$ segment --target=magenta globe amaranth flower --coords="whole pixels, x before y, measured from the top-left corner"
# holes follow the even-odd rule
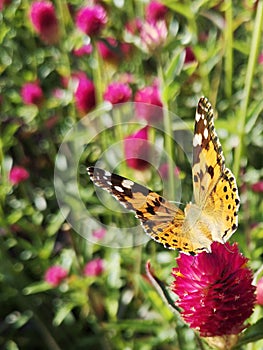
[[[62,267],[58,265],[56,265],[48,268],[45,274],[44,279],[46,282],[50,284],[54,287],[58,286],[67,276],[68,274],[67,270]]]
[[[165,16],[168,11],[168,8],[160,2],[153,0],[147,5],[145,10],[146,14],[146,20],[150,22],[157,22],[157,21],[165,19]]]
[[[92,110],[95,106],[96,102],[95,95],[95,87],[92,81],[82,72],[80,72],[80,73],[76,78],[77,82],[77,86],[76,90],[74,94],[77,109],[81,114],[85,114]]]
[[[256,192],[257,193],[262,193],[263,191],[263,181],[259,181],[253,184],[252,185],[251,187],[252,191]]]
[[[134,102],[140,102],[135,104],[136,116],[139,119],[143,119],[150,123],[158,123],[163,119],[163,115],[162,108],[156,108],[155,106],[159,107],[163,106],[161,99],[160,92],[158,87],[155,83],[154,85],[145,87],[137,91],[134,98]]]
[[[124,147],[125,159],[126,163],[129,167],[139,171],[145,170],[150,167],[151,155],[151,149],[150,144],[148,140],[148,126],[143,128],[132,134],[131,134],[124,139]]]
[[[21,96],[24,103],[28,105],[30,104],[34,104],[38,106],[40,106],[44,99],[42,88],[40,86],[38,82],[33,82],[31,83],[25,83],[22,87],[21,92]]]
[[[171,287],[173,291],[178,297],[177,305],[182,309],[182,318],[193,328],[199,331],[201,336],[208,337],[212,337],[239,334],[245,327],[244,322],[252,313],[255,302],[255,288],[252,284],[252,272],[246,265],[248,259],[243,256],[238,250],[237,244],[230,245],[229,243],[223,244],[216,242],[211,245],[212,253],[203,252],[195,256],[189,256],[182,253],[177,260],[178,268],[173,268],[173,276],[176,278]]]
[[[58,42],[60,37],[58,20],[56,14],[54,6],[51,2],[42,0],[44,1],[36,1],[32,3],[30,10],[30,18],[34,28],[37,33],[38,33],[42,40],[49,44],[54,44]]]
[[[103,7],[99,5],[94,5],[96,6],[92,6],[81,8],[78,12],[76,18],[76,25],[81,31],[90,36],[94,36],[99,35],[102,29],[103,29],[107,22],[107,14]]]
[[[28,179],[29,178],[29,174],[27,170],[24,168],[20,166],[15,166],[10,170],[9,177],[9,181],[13,184],[19,184],[19,183],[24,181]]]
[[[90,261],[85,265],[84,270],[84,275],[87,276],[93,277],[98,276],[102,274],[104,270],[104,262],[101,258],[97,258]]]
[[[115,104],[127,102],[129,101],[132,95],[132,91],[130,87],[127,84],[116,82],[109,84],[104,94],[104,98],[105,100],[110,102],[113,104]]]

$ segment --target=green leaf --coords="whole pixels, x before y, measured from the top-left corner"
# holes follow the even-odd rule
[[[63,214],[62,216],[62,211],[59,211],[52,219],[48,227],[47,228],[47,232],[48,236],[52,236],[57,233],[60,228],[65,221],[66,218],[70,211],[70,208],[64,207],[63,208]]]
[[[262,318],[259,320],[253,325],[248,328],[247,329],[239,340],[236,346],[234,347],[236,348],[240,347],[242,345],[257,341],[261,339],[263,339],[263,318]]]
[[[72,303],[69,303],[65,304],[60,308],[56,314],[55,318],[53,319],[53,323],[55,326],[59,326],[64,320],[68,315],[74,307],[75,305]]]
[[[45,291],[52,289],[54,288],[49,284],[43,281],[40,282],[37,282],[32,284],[28,286],[23,289],[23,294],[25,295],[29,295],[34,294]]]
[[[166,71],[166,78],[168,81],[172,81],[176,78],[175,77],[179,75],[183,67],[184,63],[185,55],[185,51],[182,49],[177,49],[174,53],[174,54],[173,58]]]

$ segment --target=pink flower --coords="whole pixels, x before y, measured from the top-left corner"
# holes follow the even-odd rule
[[[141,102],[135,105],[136,112],[136,116],[140,119],[144,119],[149,122],[156,123],[162,120],[163,116],[162,110],[163,109],[154,107],[155,106],[162,107],[163,105],[161,101],[160,93],[158,87],[155,85],[151,86],[147,86],[137,91],[135,95],[134,101],[137,102]]]
[[[59,266],[53,266],[48,268],[45,274],[45,278],[44,276],[45,281],[55,287],[57,286],[67,277],[68,273],[63,267]]]
[[[182,316],[186,322],[190,324],[190,327],[198,330],[202,336],[207,337],[222,336],[235,334],[239,334],[245,327],[243,323],[252,313],[255,301],[255,288],[252,284],[252,271],[246,267],[247,259],[239,252],[237,244],[230,245],[229,243],[223,244],[215,242],[211,245],[212,249],[212,253],[203,252],[195,256],[190,256],[182,253],[177,259],[178,267],[173,269],[173,275],[175,279],[172,285],[173,292],[177,294],[178,298],[177,304],[182,310]]]
[[[83,74],[79,74],[78,78],[78,83],[77,88],[74,94],[76,103],[76,106],[79,112],[85,114],[87,113],[94,108],[96,103],[95,100],[95,88],[93,83],[85,74],[81,72]]]
[[[11,2],[11,0],[0,0],[0,11],[3,11],[4,7],[9,5]]]
[[[54,44],[58,42],[60,37],[59,32],[59,27],[54,6],[51,2],[43,0],[41,1],[36,1],[32,3],[30,10],[30,18],[33,25],[36,31],[40,36],[43,41],[49,44]]]
[[[99,5],[94,5],[96,6],[85,7],[80,9],[77,14],[76,19],[76,26],[83,32],[89,36],[92,36],[99,35],[104,26],[106,25],[107,21],[107,14],[103,7]]]
[[[129,101],[132,95],[132,91],[130,87],[126,84],[116,82],[109,84],[104,95],[104,99],[112,103],[113,104],[123,103]]]
[[[262,51],[259,55],[258,59],[258,63],[261,64],[263,64],[263,53]]]
[[[195,56],[191,47],[186,47],[185,50],[185,58],[184,63],[187,63],[185,64],[195,62],[196,60]]]
[[[74,55],[78,57],[81,57],[85,55],[89,55],[91,54],[93,49],[91,44],[86,44],[88,45],[84,45],[78,49],[74,49],[73,52]]]
[[[34,104],[38,106],[40,106],[43,101],[44,97],[43,96],[43,92],[41,88],[38,83],[39,82],[36,82],[32,83],[25,83],[22,88],[21,91],[21,96],[24,103],[29,105],[30,104]]]
[[[92,232],[92,236],[98,240],[102,240],[105,236],[107,232],[104,228],[99,228],[101,229],[98,229]]]
[[[29,174],[27,170],[24,168],[19,166],[15,166],[10,170],[9,177],[9,181],[13,184],[19,184],[19,183],[24,181],[28,179],[29,178]]]
[[[164,20],[165,18],[166,12],[167,14],[168,9],[166,6],[161,3],[157,1],[153,0],[146,6],[146,20],[149,22],[156,22],[160,20]]]
[[[262,193],[263,191],[263,181],[260,181],[255,183],[251,186],[252,190],[253,191],[257,193]]]
[[[124,146],[125,158],[127,165],[131,168],[138,170],[143,170],[147,169],[150,165],[151,150],[150,145],[148,141],[148,126],[128,136],[124,140]]]
[[[258,282],[257,284],[256,291],[256,300],[257,304],[262,305],[263,307],[263,277],[261,277]]]
[[[166,24],[164,20],[156,22],[144,22],[141,29],[140,34],[141,42],[144,49],[146,51],[151,53],[155,51],[160,49],[165,43],[167,38],[168,32]]]
[[[97,258],[90,261],[85,265],[84,270],[84,275],[87,276],[92,276],[90,277],[98,276],[102,274],[104,270],[104,263],[102,259],[101,258]]]

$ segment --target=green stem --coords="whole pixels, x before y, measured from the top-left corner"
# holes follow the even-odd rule
[[[258,56],[260,42],[263,23],[263,0],[260,0],[258,3],[253,33],[252,34],[252,40],[250,49],[250,53],[248,63],[245,79],[243,98],[241,102],[239,120],[239,143],[235,151],[234,163],[233,170],[235,176],[238,176],[241,161],[241,157],[244,145],[245,125],[248,108],[249,99],[253,80],[253,75],[255,68]]]
[[[93,79],[95,84],[96,90],[96,102],[97,106],[101,104],[103,101],[103,86],[101,69],[102,65],[101,58],[98,52],[97,46],[95,41],[92,41],[92,45],[94,54],[94,60]]]
[[[175,192],[174,176],[174,172],[173,141],[173,133],[172,126],[171,113],[169,113],[168,101],[167,101],[166,97],[162,96],[163,107],[164,129],[164,141],[165,149],[167,153],[168,157],[168,193],[172,196],[173,196]],[[163,71],[161,62],[159,62],[158,67],[158,75],[161,81],[162,85],[164,85],[164,73]]]
[[[233,17],[232,4],[232,0],[228,1],[228,5],[226,9],[226,20],[225,41],[225,49],[226,47],[225,56],[225,92],[228,99],[232,96],[232,91],[233,69]]]

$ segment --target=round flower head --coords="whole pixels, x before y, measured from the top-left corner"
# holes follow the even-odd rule
[[[147,126],[128,136],[124,140],[124,149],[126,164],[131,168],[142,171],[150,167],[151,153],[151,149],[150,144],[148,140],[148,126]]]
[[[126,84],[115,82],[113,83],[109,84],[105,93],[104,94],[104,99],[112,103],[113,104],[123,103],[129,101],[131,97],[132,93],[131,88]]]
[[[104,262],[101,258],[97,258],[90,261],[85,265],[84,270],[84,275],[87,276],[93,276],[93,277],[101,275],[104,271]]]
[[[140,34],[142,48],[147,52],[155,52],[155,51],[160,49],[165,43],[168,35],[168,31],[166,23],[163,19],[162,21],[154,22],[144,22],[141,29]]]
[[[263,181],[260,181],[255,183],[251,186],[252,190],[253,191],[257,193],[262,193],[263,191]]]
[[[30,104],[34,104],[38,106],[40,106],[43,101],[43,92],[41,88],[37,82],[32,82],[34,83],[25,83],[22,88],[21,91],[21,96],[24,103],[28,105]]]
[[[19,184],[19,183],[24,181],[28,179],[29,178],[29,174],[27,170],[25,168],[18,166],[14,166],[10,171],[9,175],[9,179],[11,183],[15,184]]]
[[[45,274],[45,278],[44,276],[45,281],[55,287],[59,285],[67,276],[68,272],[63,267],[55,265],[48,268]]]
[[[146,20],[150,22],[157,22],[157,21],[165,19],[165,16],[168,10],[168,8],[160,2],[153,0],[146,6]]]
[[[52,3],[48,1],[37,1],[32,3],[30,11],[30,18],[33,25],[36,31],[40,36],[42,40],[49,44],[54,44],[58,42],[59,38],[59,28],[58,21],[56,16],[55,9]]]
[[[229,243],[223,244],[215,242],[211,245],[212,253],[203,252],[195,256],[189,256],[182,253],[177,260],[178,268],[173,269],[173,276],[176,278],[172,285],[173,292],[177,294],[178,298],[177,305],[183,309],[182,316],[189,325],[199,331],[201,336],[208,337],[212,337],[238,334],[245,328],[244,322],[252,313],[255,301],[255,288],[252,284],[252,271],[246,267],[247,259],[239,252],[237,244],[230,245]]]
[[[162,120],[163,116],[162,108],[156,108],[155,106],[159,107],[163,106],[161,99],[159,88],[155,85],[145,87],[137,91],[133,100],[140,103],[136,103],[135,106],[136,114],[137,118],[146,120],[148,122],[152,123],[156,123]]]
[[[80,74],[77,78],[78,82],[77,88],[74,94],[77,109],[81,114],[85,114],[89,112],[94,106],[95,108],[95,88],[93,82],[83,73],[84,74]]]
[[[107,16],[106,12],[103,7],[99,5],[94,5],[96,6],[93,6],[81,8],[77,14],[76,21],[76,26],[83,32],[89,36],[94,36],[100,34],[101,31],[107,22]]]

